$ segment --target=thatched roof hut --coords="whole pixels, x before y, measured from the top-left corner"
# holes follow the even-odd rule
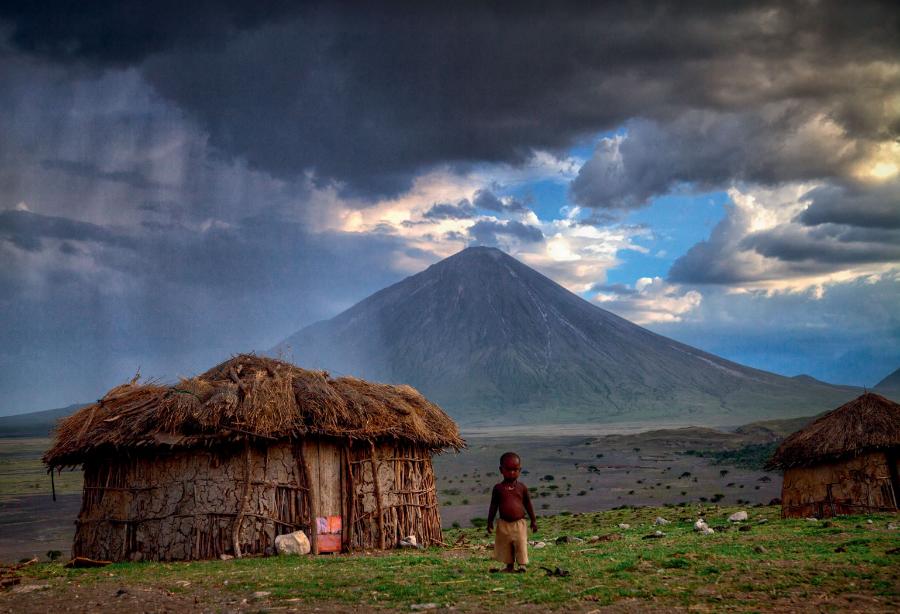
[[[276,535],[302,530],[309,536],[314,552],[393,547],[401,537],[412,534],[425,544],[441,542],[440,521],[430,456],[446,449],[458,450],[465,445],[453,420],[413,388],[372,383],[350,377],[331,378],[326,372],[305,370],[280,360],[241,354],[196,377],[168,386],[133,382],[111,389],[104,398],[59,423],[54,444],[43,458],[50,469],[83,465],[85,474],[84,494],[72,554],[112,560],[164,560],[210,558],[224,554],[271,553]]]
[[[788,517],[823,516],[874,511],[896,511],[900,505],[900,405],[880,395],[868,392],[824,415],[786,439],[779,447],[767,465],[768,469],[783,469],[785,473],[782,491],[782,515]]]

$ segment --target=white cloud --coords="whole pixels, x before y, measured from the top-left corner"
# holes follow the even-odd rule
[[[676,285],[668,283],[660,277],[643,277],[636,281],[633,288],[611,288],[598,292],[593,298],[600,306],[636,323],[644,325],[656,323],[666,323],[681,322],[695,312],[704,298],[698,290],[686,290]]]

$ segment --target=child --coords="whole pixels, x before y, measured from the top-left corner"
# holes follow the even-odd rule
[[[514,563],[519,562],[519,572],[524,572],[528,563],[527,542],[527,530],[524,517],[527,511],[532,532],[537,532],[536,519],[527,487],[517,480],[521,470],[521,461],[517,453],[507,452],[500,457],[500,469],[504,480],[493,488],[486,529],[489,534],[493,531],[493,522],[498,509],[500,514],[495,537],[494,559],[507,565],[503,572],[510,573],[514,571]]]

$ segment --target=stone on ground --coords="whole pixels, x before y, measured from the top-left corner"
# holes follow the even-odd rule
[[[277,536],[275,542],[276,549],[280,555],[304,555],[310,553],[310,543],[308,538],[303,531],[297,531],[293,533]]]

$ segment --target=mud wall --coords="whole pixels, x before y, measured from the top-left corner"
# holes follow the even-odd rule
[[[878,451],[848,459],[811,467],[790,468],[785,472],[782,489],[782,517],[827,517],[844,514],[854,514],[879,511],[897,511],[894,486],[886,453]]]

